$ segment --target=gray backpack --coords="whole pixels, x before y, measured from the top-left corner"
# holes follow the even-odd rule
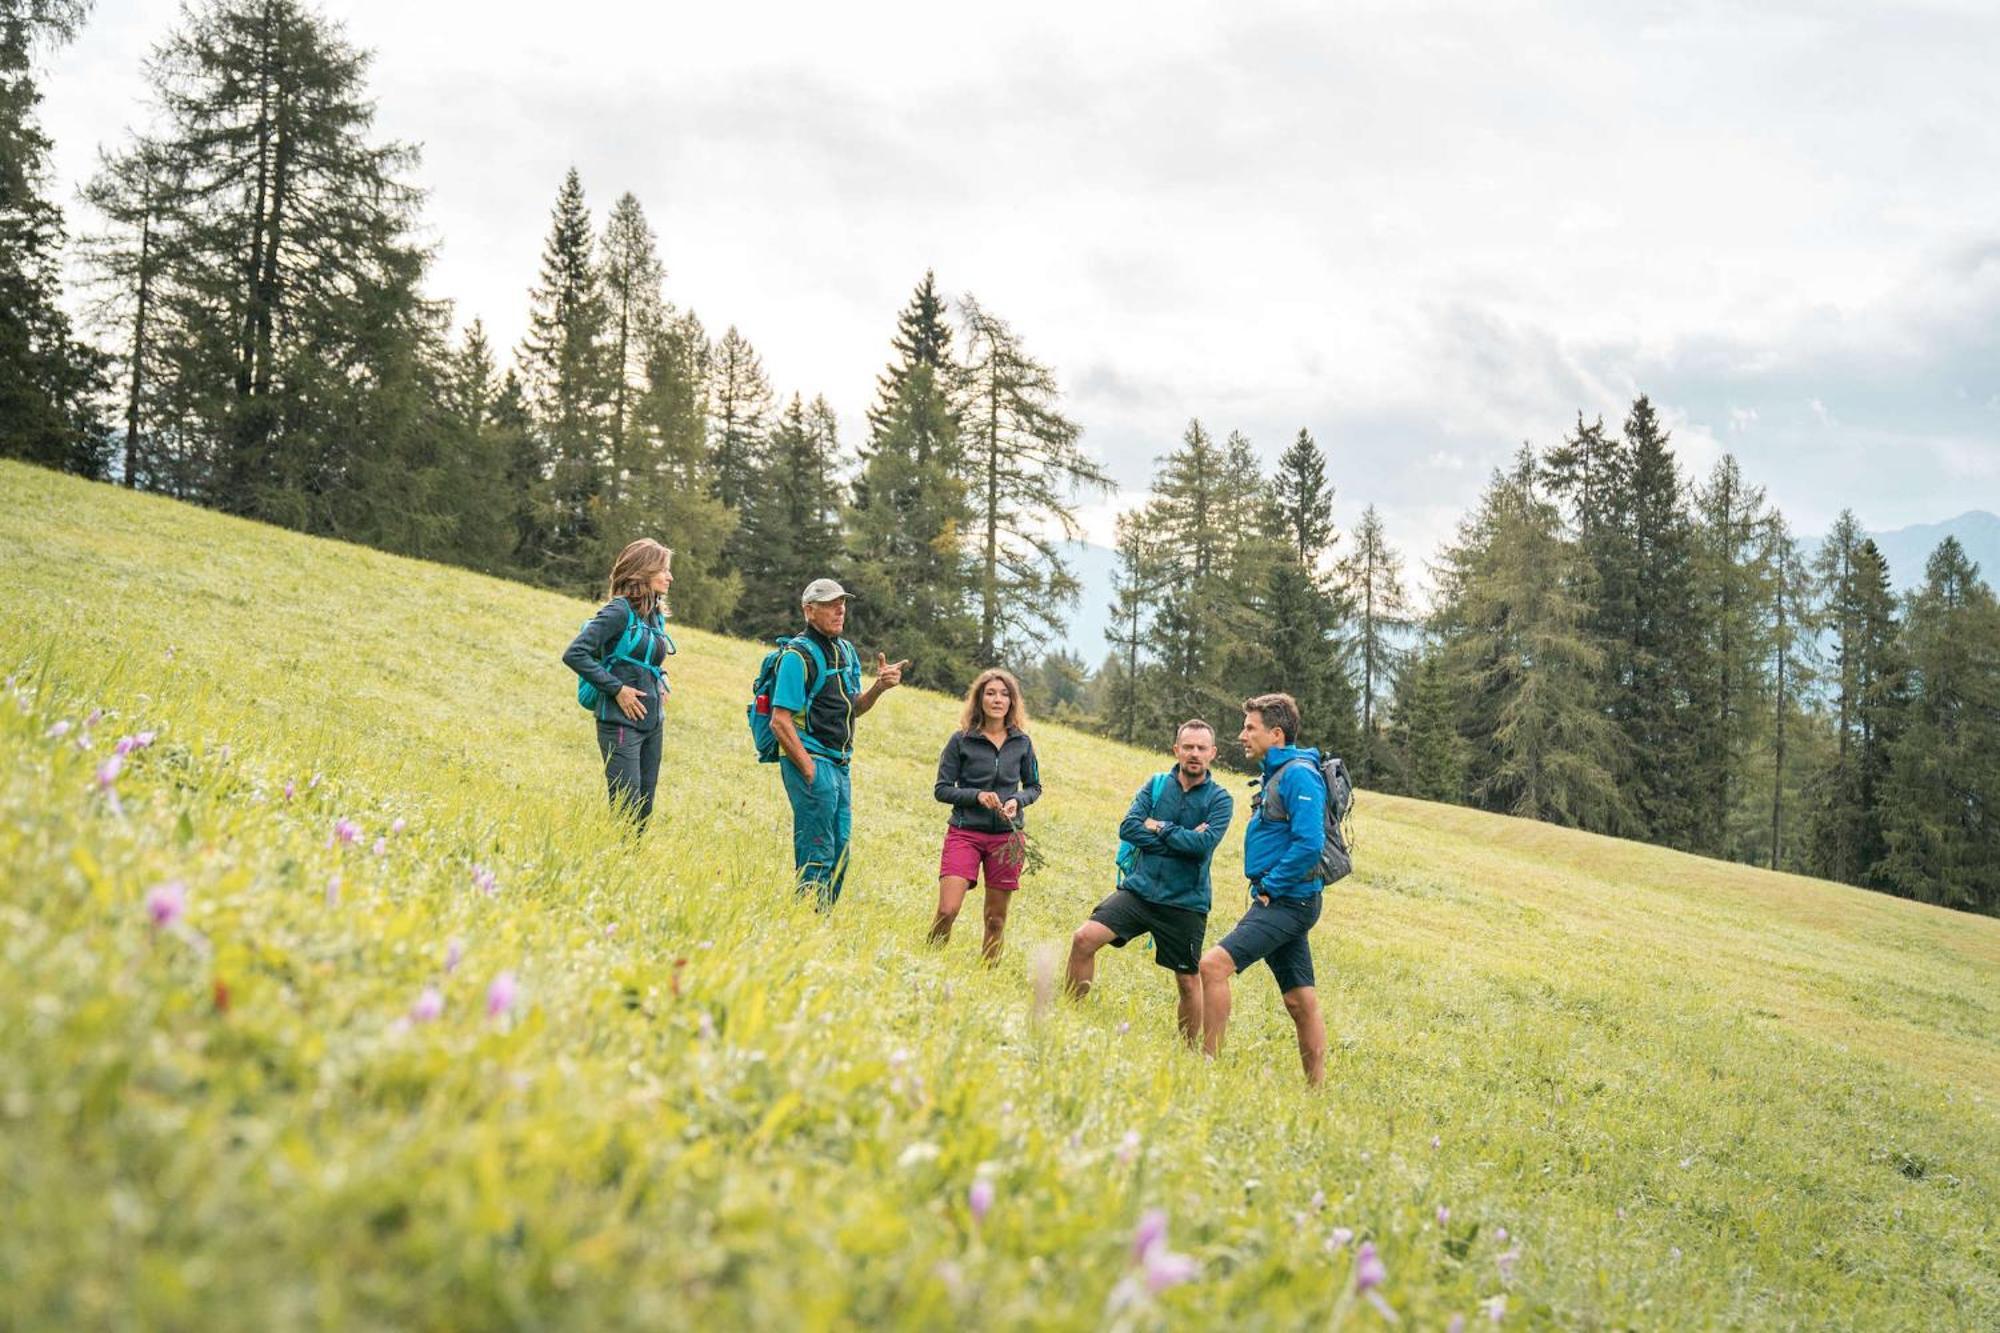
[[[1314,876],[1329,885],[1347,876],[1353,868],[1348,831],[1348,823],[1354,801],[1354,787],[1343,760],[1337,757],[1326,757],[1317,766],[1328,794],[1324,812],[1325,840]],[[1257,799],[1260,817],[1275,822],[1290,822],[1278,788],[1278,780],[1285,770],[1297,765],[1311,766],[1312,760],[1300,758],[1287,762],[1264,786]]]

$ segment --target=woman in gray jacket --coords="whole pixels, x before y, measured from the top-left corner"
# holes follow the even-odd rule
[[[563,655],[563,662],[579,676],[579,700],[593,709],[610,802],[634,820],[635,830],[643,830],[652,811],[661,757],[661,711],[667,689],[664,662],[676,650],[665,629],[672,552],[657,541],[643,537],[625,546],[611,567],[608,602],[581,630]]]

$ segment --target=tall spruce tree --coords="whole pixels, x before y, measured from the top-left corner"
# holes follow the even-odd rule
[[[1538,462],[1524,445],[1510,471],[1495,474],[1475,514],[1466,520],[1440,566],[1440,605],[1437,617],[1467,747],[1466,780],[1476,804],[1508,813],[1602,831],[1619,823],[1626,801],[1615,774],[1619,737],[1596,700],[1595,680],[1603,655],[1584,628],[1588,607],[1576,596],[1578,552],[1564,540],[1556,507],[1539,493]]]
[[[509,464],[521,444],[512,436],[517,424],[503,419],[501,399],[503,386],[483,324],[475,319],[450,354],[440,377],[441,469],[449,481],[444,491],[452,526],[432,556],[496,575],[512,575],[515,538],[513,520],[519,499],[509,485]]]
[[[658,258],[656,238],[635,195],[628,191],[611,208],[600,244],[600,275],[607,315],[607,349],[611,379],[608,496],[615,503],[632,462],[630,432],[633,402],[645,389],[647,363],[668,314],[662,290],[666,270]]]
[[[1005,656],[1023,664],[1038,659],[1043,641],[1061,636],[1064,626],[1063,608],[1074,603],[1080,586],[1057,542],[1079,536],[1074,507],[1078,495],[1111,490],[1111,478],[1079,446],[1080,428],[1060,411],[1060,392],[1052,369],[1031,356],[1011,327],[968,294],[958,302],[965,347],[961,369],[960,446],[965,455],[976,556],[979,627],[976,662],[994,666]]]
[[[855,482],[847,537],[855,585],[864,596],[855,619],[861,645],[912,662],[906,680],[951,691],[971,680],[978,648],[978,624],[972,610],[976,571],[965,547],[973,517],[965,479],[951,330],[931,277],[928,273],[900,317],[892,343],[897,355],[879,381],[862,472]]]
[[[1733,859],[1746,859],[1750,842],[1763,840],[1764,793],[1748,791],[1748,770],[1767,715],[1763,704],[1770,685],[1765,670],[1770,659],[1763,613],[1769,602],[1768,515],[1763,489],[1746,483],[1734,456],[1724,455],[1695,494],[1695,549],[1696,625],[1707,635],[1706,659],[1711,669],[1710,693],[1717,707],[1693,719],[1694,751],[1699,781],[1696,793],[1697,842]]]
[[[1251,642],[1263,651],[1252,671],[1260,679],[1244,680],[1245,695],[1259,692],[1259,684],[1292,692],[1301,707],[1301,741],[1320,747],[1325,753],[1359,757],[1355,693],[1340,632],[1350,608],[1333,576],[1333,552],[1339,537],[1332,518],[1334,488],[1326,479],[1325,459],[1309,432],[1302,429],[1280,458],[1269,487],[1269,521],[1276,548],[1267,555],[1261,608],[1263,624]]]
[[[1408,629],[1410,608],[1402,576],[1402,556],[1389,544],[1379,511],[1370,504],[1353,534],[1353,549],[1340,565],[1340,576],[1355,626],[1352,660],[1359,672],[1361,727],[1355,772],[1358,783],[1373,788],[1388,768],[1390,748],[1379,705],[1397,676],[1403,652],[1397,638]]]
[[[1805,780],[1806,765],[1802,762],[1813,719],[1806,709],[1817,668],[1815,582],[1784,517],[1774,509],[1768,512],[1764,526],[1763,564],[1768,576],[1763,586],[1760,639],[1767,655],[1765,669],[1770,688],[1766,697],[1769,777],[1765,786],[1769,830],[1764,863],[1773,871],[1796,863],[1792,831],[1798,820],[1799,795]]]
[[[93,477],[106,475],[111,450],[98,406],[105,386],[105,357],[76,337],[61,301],[61,250],[66,235],[62,212],[46,195],[50,142],[35,116],[41,97],[33,74],[35,49],[66,43],[78,29],[89,6],[69,0],[0,0],[0,454]]]
[[[609,316],[595,254],[594,229],[577,170],[570,168],[559,191],[545,242],[539,283],[531,292],[530,329],[518,353],[530,407],[543,440],[548,472],[544,493],[544,549],[536,554],[537,575],[552,584],[582,592],[600,580],[605,533],[603,507],[609,463],[611,418],[615,378],[609,341]]]
[[[1871,538],[1862,537],[1848,552],[1822,550],[1825,563],[1837,573],[1827,597],[1826,618],[1836,634],[1834,653],[1838,664],[1836,710],[1838,733],[1830,762],[1816,775],[1808,826],[1809,865],[1815,874],[1849,883],[1874,885],[1869,873],[1886,854],[1879,799],[1890,774],[1890,748],[1895,740],[1902,700],[1903,676],[1896,605],[1886,561]],[[1846,535],[1838,524],[1827,546],[1841,542]]]
[[[1925,583],[1909,600],[1905,631],[1908,676],[1898,732],[1889,742],[1890,777],[1876,793],[1883,831],[1883,853],[1868,877],[1890,891],[1927,902],[1989,914],[2000,913],[2000,607],[1956,537],[1947,537],[1927,560]]]
[[[653,536],[675,551],[672,607],[677,620],[713,630],[726,625],[741,592],[741,576],[727,565],[723,555],[735,535],[738,516],[716,496],[717,480],[708,441],[709,341],[699,320],[690,312],[666,312],[651,336],[643,392],[635,399],[628,433],[630,476],[618,521],[621,534]]]
[[[760,357],[748,340],[732,324],[709,352],[709,428],[717,495],[726,507],[740,512],[768,464],[768,440],[774,397]]]
[[[1226,716],[1242,696],[1230,669],[1241,662],[1252,625],[1238,551],[1246,538],[1266,530],[1263,486],[1243,476],[1244,450],[1219,445],[1198,419],[1190,421],[1179,446],[1162,459],[1152,487],[1152,497],[1141,516],[1161,598],[1151,626],[1159,668],[1154,717],[1160,723],[1193,716]]]
[[[1104,721],[1107,732],[1129,744],[1137,741],[1154,718],[1144,687],[1152,651],[1149,621],[1158,585],[1158,570],[1148,539],[1144,517],[1136,512],[1119,515],[1116,527],[1117,566],[1112,587],[1114,599],[1108,609],[1112,618],[1105,634],[1111,650],[1101,674],[1106,702]]]
[[[1400,758],[1401,788],[1410,795],[1423,800],[1458,804],[1464,801],[1464,747],[1459,734],[1456,713],[1456,697],[1446,653],[1440,644],[1428,643],[1402,661],[1394,710],[1393,741]]]
[[[1682,480],[1665,431],[1649,400],[1643,395],[1633,403],[1623,430],[1629,465],[1623,501],[1627,591],[1622,599],[1623,625],[1613,621],[1623,673],[1614,683],[1609,709],[1623,730],[1630,775],[1629,789],[1643,835],[1651,841],[1689,850],[1714,851],[1702,813],[1701,729],[1715,708],[1703,623],[1698,611],[1693,533]]]
[[[800,593],[807,584],[837,568],[842,556],[839,520],[845,498],[839,476],[837,427],[831,409],[821,397],[809,406],[795,393],[769,434],[769,464],[759,475],[757,488],[747,497],[741,514],[743,593],[732,621],[741,633],[761,639],[790,629],[797,623]]]

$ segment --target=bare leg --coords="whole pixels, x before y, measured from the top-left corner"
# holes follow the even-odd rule
[[[1095,921],[1087,921],[1073,933],[1064,987],[1072,997],[1080,999],[1087,995],[1093,984],[1096,953],[1115,937],[1109,927]]]
[[[1186,974],[1174,973],[1178,995],[1177,1016],[1179,1030],[1190,1048],[1200,1048],[1203,1017],[1203,989],[1199,972]]]
[[[953,925],[970,886],[970,880],[955,876],[942,876],[939,882],[939,898],[935,916],[929,934],[929,942],[934,945],[942,945],[948,941]]]
[[[1285,1007],[1295,1023],[1304,1072],[1309,1084],[1318,1086],[1325,1076],[1326,1036],[1315,988],[1306,985],[1283,993]]]
[[[1231,1006],[1230,980],[1235,971],[1234,961],[1225,949],[1215,945],[1203,955],[1199,967],[1202,990],[1201,1030],[1203,1050],[1211,1059],[1219,1053],[1229,1018]]]
[[[989,964],[997,961],[1001,953],[1004,931],[1013,891],[995,889],[989,885],[984,893],[984,937],[982,943],[982,959]]]

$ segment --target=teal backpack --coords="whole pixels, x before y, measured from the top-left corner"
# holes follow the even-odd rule
[[[751,700],[746,709],[746,719],[759,763],[774,763],[780,758],[781,748],[771,725],[771,696],[775,686],[776,671],[784,653],[797,648],[807,663],[809,674],[804,713],[809,715],[811,705],[831,673],[821,648],[810,637],[803,635],[781,637],[775,640],[776,645],[763,659],[753,683]],[[811,722],[808,715],[805,720],[807,728]]]
[[[1132,844],[1121,839],[1116,854],[1116,886],[1122,887],[1128,875],[1137,865],[1140,849]],[[1153,775],[1149,783],[1149,812],[1155,806],[1167,780],[1172,774],[1165,772]]]
[[[600,659],[600,664],[608,668],[613,661],[625,661],[648,672],[660,681],[663,695],[666,691],[666,679],[663,669],[636,655],[644,645],[648,632],[657,632],[665,643],[665,655],[672,656],[678,652],[674,643],[663,627],[654,629],[646,624],[626,600],[627,623],[612,651]],[[579,677],[576,692],[578,705],[595,713],[603,697],[598,688],[588,680]]]

